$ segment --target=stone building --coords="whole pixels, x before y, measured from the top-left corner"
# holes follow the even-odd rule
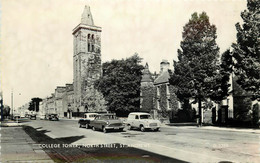
[[[66,87],[60,86],[58,86],[55,90],[54,97],[55,95],[55,108],[56,112],[59,116],[60,117],[64,117],[64,112],[65,112],[67,111],[63,109],[64,101],[63,102],[63,97],[66,93]]]
[[[176,113],[179,107],[179,103],[178,102],[177,97],[175,94],[175,88],[169,84],[170,72],[169,65],[170,65],[168,61],[167,60],[163,60],[160,64],[160,72],[157,76],[156,74],[152,75],[149,71],[149,68],[147,63],[143,72],[141,83],[141,99],[140,110],[143,111],[152,113],[155,117],[159,117],[161,119],[172,119],[173,117]]]
[[[81,115],[83,113],[86,111],[83,99],[86,92],[87,87],[93,85],[94,81],[100,78],[101,74],[101,31],[102,31],[101,27],[95,26],[89,6],[86,6],[82,15],[80,24],[76,26],[73,30],[74,48],[73,59],[73,72],[74,94],[74,106],[73,112]]]
[[[74,97],[73,84],[66,84],[66,91],[64,95],[62,97],[63,105],[64,117],[71,118],[72,116],[72,109],[74,105]]]

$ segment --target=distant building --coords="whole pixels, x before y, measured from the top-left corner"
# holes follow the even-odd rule
[[[55,108],[56,112],[59,116],[60,117],[64,117],[64,112],[66,112],[66,109],[65,111],[63,105],[65,105],[63,100],[63,96],[67,95],[66,94],[66,87],[58,86],[55,90],[55,94],[54,92],[55,98]]]

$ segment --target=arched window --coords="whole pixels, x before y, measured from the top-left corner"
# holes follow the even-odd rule
[[[93,43],[91,48],[93,53],[94,51],[94,44]]]
[[[91,44],[90,46],[91,41],[90,38],[91,36],[92,35],[88,34],[88,41],[87,39],[88,47],[88,52],[92,51],[91,50],[90,47],[91,49]]]
[[[92,34],[91,39],[91,51],[94,52],[95,51],[94,47],[95,41],[94,34]]]
[[[90,52],[90,43],[88,41],[88,52]]]

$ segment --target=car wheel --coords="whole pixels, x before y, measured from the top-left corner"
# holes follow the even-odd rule
[[[86,123],[86,128],[89,129],[91,127],[87,124]]]
[[[143,133],[145,130],[144,126],[141,126],[140,128]]]
[[[153,131],[161,131],[159,130],[161,129],[157,128]]]
[[[120,128],[119,131],[122,132],[123,130],[123,128]]]
[[[107,133],[107,131],[105,127],[103,127],[103,132],[106,133]]]
[[[93,125],[92,129],[94,132],[96,130],[94,126]]]
[[[82,125],[80,123],[79,128],[82,128]]]
[[[131,130],[132,128],[132,127],[129,123],[127,126],[128,130]]]

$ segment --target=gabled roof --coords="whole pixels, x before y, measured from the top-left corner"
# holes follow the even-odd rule
[[[153,79],[151,73],[150,74],[148,63],[146,63],[145,67],[142,73],[143,74],[142,77],[141,82],[153,82]]]
[[[168,71],[165,71],[163,72],[155,79],[154,84],[155,85],[169,82],[170,76],[170,75]]]

